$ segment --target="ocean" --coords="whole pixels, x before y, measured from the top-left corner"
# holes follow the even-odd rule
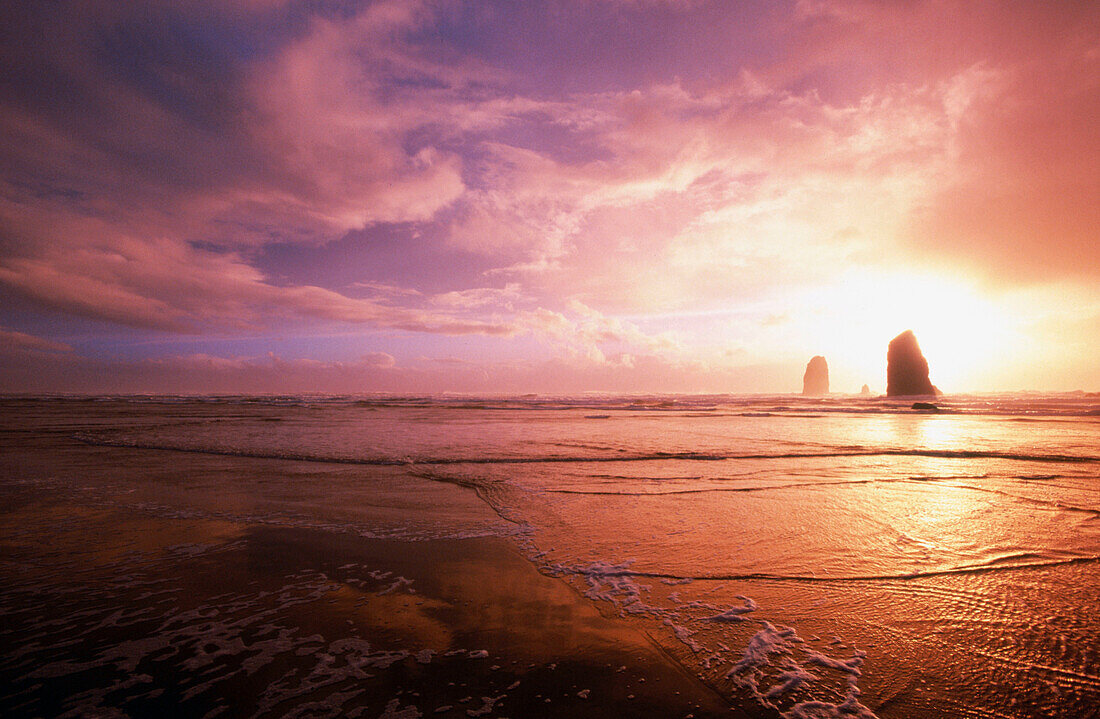
[[[503,397],[417,396],[6,397],[0,400],[0,716],[418,716],[1071,717],[1100,717],[1100,395],[1069,394],[948,395],[923,412],[902,398],[780,395]]]

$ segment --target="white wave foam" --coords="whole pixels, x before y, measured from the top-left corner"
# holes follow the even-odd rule
[[[733,607],[719,614],[704,618],[708,621],[725,622],[740,622],[746,619],[745,614],[755,611],[757,607],[756,603],[750,598],[740,595],[735,597],[747,603],[743,606],[737,607]]]
[[[669,592],[664,598],[672,607],[642,598],[652,594],[652,588],[636,580],[645,573],[631,571],[631,561],[621,563],[595,562],[577,567],[554,563],[547,568],[552,575],[579,580],[585,587],[585,597],[610,603],[622,614],[656,620],[671,634],[671,638],[688,649],[704,671],[731,661],[723,676],[735,686],[745,690],[763,706],[777,711],[786,719],[821,719],[840,716],[873,719],[874,713],[859,702],[860,690],[858,686],[865,654],[856,649],[851,657],[838,658],[809,647],[792,627],[777,626],[764,619],[752,619],[749,615],[761,609],[750,596],[735,595],[744,604],[723,609],[703,601],[682,602],[677,592]],[[724,633],[748,622],[756,622],[762,627],[750,637],[735,661],[726,658],[732,652],[725,642],[736,636]],[[825,694],[831,697],[838,691],[844,697],[839,701],[828,701],[812,696]]]
[[[410,705],[402,707],[399,699],[394,698],[388,703],[384,712],[378,719],[421,719],[423,715],[416,706]]]

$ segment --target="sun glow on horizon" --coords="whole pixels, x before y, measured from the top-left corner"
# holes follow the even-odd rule
[[[929,364],[931,381],[944,392],[979,390],[986,387],[984,372],[993,358],[1010,357],[1012,348],[1020,345],[1021,331],[1011,312],[963,281],[943,276],[902,273],[862,275],[853,272],[843,275],[836,283],[810,292],[803,300],[806,306],[819,308],[812,316],[812,324],[806,323],[799,329],[821,350],[806,349],[809,354],[824,352],[836,376],[860,375],[878,391],[885,391],[885,358],[888,342],[906,329],[913,331]],[[837,391],[851,391],[838,385]]]

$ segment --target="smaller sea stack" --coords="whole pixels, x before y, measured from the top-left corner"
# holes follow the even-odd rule
[[[868,384],[863,384],[859,394],[862,396],[869,396],[871,393],[871,391]]]
[[[814,396],[822,396],[828,394],[829,390],[828,364],[823,356],[814,356],[808,363],[805,371],[803,385],[803,395]]]
[[[933,386],[929,378],[929,366],[921,351],[914,333],[910,330],[906,330],[889,342],[887,357],[887,396],[939,396],[939,390]]]

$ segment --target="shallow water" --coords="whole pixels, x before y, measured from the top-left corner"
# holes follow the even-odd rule
[[[63,463],[29,454],[7,464],[7,544],[29,543],[49,512],[71,525],[74,511],[126,511],[180,527],[193,545],[225,547],[234,540],[218,536],[195,542],[196,535],[260,527],[305,530],[407,543],[505,536],[539,571],[567,583],[625,628],[647,634],[669,657],[743,711],[803,716],[1093,716],[1100,705],[1100,492],[1100,398],[1085,395],[945,397],[939,413],[914,413],[904,401],[842,397],[818,401],[789,396],[510,398],[188,398],[10,399],[5,403],[4,441],[14,448],[47,439],[74,446]],[[176,471],[181,457],[218,459],[206,472]],[[102,472],[107,457],[127,456],[125,472]],[[61,559],[78,550],[61,543],[52,549]],[[99,541],[101,553],[131,551]]]

